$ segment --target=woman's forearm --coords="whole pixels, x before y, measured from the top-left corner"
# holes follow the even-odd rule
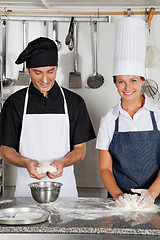
[[[104,185],[108,191],[112,196],[115,200],[120,194],[124,194],[118,186],[114,177],[112,169],[112,157],[108,150],[99,150],[99,168],[102,181]]]
[[[100,170],[100,173],[102,181],[104,185],[108,191],[112,196],[115,199],[120,195],[123,193],[119,187],[118,187],[114,177],[113,175],[109,170],[103,169],[104,170]]]
[[[160,193],[160,170],[156,179],[149,188],[148,190],[151,192],[153,192],[155,195],[155,199]]]

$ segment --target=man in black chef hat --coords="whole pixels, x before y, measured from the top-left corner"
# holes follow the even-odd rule
[[[58,63],[58,53],[56,44],[49,38],[40,37],[30,42],[25,50],[21,53],[15,63],[20,64],[26,61],[26,68],[30,75],[31,81],[29,87],[20,90],[10,96],[5,102],[1,114],[1,132],[0,137],[1,151],[1,155],[4,160],[18,167],[17,181],[16,186],[15,196],[20,197],[27,197],[31,196],[30,190],[28,186],[31,182],[44,180],[47,181],[57,181],[62,183],[60,197],[78,197],[74,173],[73,164],[83,159],[86,152],[86,142],[96,137],[83,99],[78,95],[66,89],[60,87],[56,81],[56,75]]]

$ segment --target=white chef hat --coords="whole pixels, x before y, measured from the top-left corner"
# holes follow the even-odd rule
[[[114,55],[113,76],[120,75],[135,75],[145,77],[145,66],[146,44],[146,28],[145,21],[140,19],[129,17],[125,17],[118,20],[117,19],[115,30],[115,36]]]

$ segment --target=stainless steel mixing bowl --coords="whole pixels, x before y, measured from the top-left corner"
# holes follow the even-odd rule
[[[39,203],[48,203],[53,202],[58,198],[62,184],[58,182],[40,181],[42,182],[36,182],[29,184],[29,188],[30,187],[33,199]]]
[[[0,164],[0,178],[2,176],[3,170],[5,167],[5,166]]]

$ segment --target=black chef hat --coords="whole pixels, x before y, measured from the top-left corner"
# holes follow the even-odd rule
[[[20,54],[15,63],[18,64],[20,64],[26,61],[26,67],[29,68],[39,67],[50,66],[57,66],[58,64],[58,52],[57,47],[54,41],[48,38],[42,37],[41,37],[34,40],[29,43],[24,51]]]

